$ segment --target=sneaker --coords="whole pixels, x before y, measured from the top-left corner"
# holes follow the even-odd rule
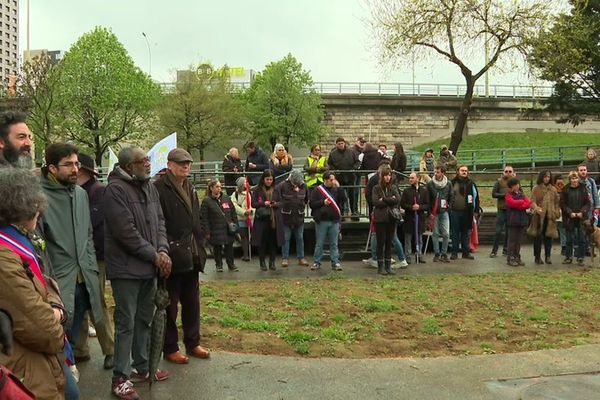
[[[582,258],[577,258],[577,262],[578,266],[583,266],[584,264],[584,259]]]
[[[450,260],[456,260],[458,258],[457,254],[453,253],[452,253],[450,257]]]
[[[367,259],[363,259],[362,262],[366,265],[370,267],[377,268],[377,261],[371,258]]]
[[[442,254],[440,257],[440,261],[444,263],[449,263],[450,261],[447,254]]]
[[[396,263],[397,261],[393,258],[392,257],[391,262],[392,265]]]
[[[223,267],[221,264],[220,266],[216,266],[216,271],[219,272],[223,272]]]
[[[432,260],[433,262],[437,262],[440,261],[440,257],[439,254],[435,254]]]
[[[137,400],[140,398],[137,392],[134,388],[132,382],[124,377],[120,377],[116,380],[112,382],[112,391],[113,395],[120,399],[127,400]]]
[[[309,265],[308,261],[304,258],[300,258],[298,261],[298,264],[301,266],[307,266]]]
[[[552,263],[550,257],[546,257],[545,259],[545,263],[551,265]]]
[[[496,258],[497,256],[497,251],[492,251],[489,256],[491,258]]]
[[[289,263],[287,259],[283,259],[281,263],[281,267],[284,268],[288,267],[289,265]]]
[[[95,328],[94,326],[90,324],[88,330],[88,336],[91,337],[97,337],[97,333]]]
[[[400,263],[398,264],[400,269],[404,269],[407,268],[408,264],[406,260],[402,260],[398,262]]]
[[[320,263],[314,263],[311,267],[310,269],[313,270],[319,270],[321,267]]]
[[[235,272],[239,271],[239,268],[234,264],[228,266],[228,270],[231,271]]]
[[[517,267],[521,265],[515,260],[509,260],[508,262],[507,260],[507,265],[514,267]]]
[[[340,263],[338,262],[332,265],[332,270],[335,271],[343,271],[343,268],[342,268]]]
[[[463,253],[462,258],[465,259],[474,260],[475,258],[472,254],[468,253],[464,254]]]
[[[130,381],[134,383],[138,383],[145,382],[149,380],[149,372],[144,373],[140,373],[133,369],[130,376]],[[163,381],[169,378],[169,373],[163,370],[157,369],[154,375],[154,381]]]
[[[568,257],[567,257],[563,260],[562,264],[572,264],[572,258]]]

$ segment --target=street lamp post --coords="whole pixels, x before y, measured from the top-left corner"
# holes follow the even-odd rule
[[[145,32],[142,32],[142,34],[145,39],[147,46],[148,50],[149,64],[149,74],[151,77],[152,73],[152,62],[151,49],[147,35],[146,36]]]

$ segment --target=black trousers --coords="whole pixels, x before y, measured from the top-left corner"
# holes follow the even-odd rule
[[[227,264],[230,268],[234,265],[233,242],[230,242],[224,245],[213,245],[213,253],[215,261],[215,265],[218,267],[223,267],[223,247]]]
[[[179,350],[178,343],[178,333],[177,324],[178,304],[181,303],[181,316],[183,335],[183,342],[188,352],[198,345],[200,341],[200,314],[199,285],[198,272],[194,271],[178,274],[172,274],[168,277],[166,285],[170,299],[170,303],[166,310],[167,316],[165,339],[163,350],[165,354],[173,353]]]
[[[396,231],[397,225],[396,221],[391,222],[383,223],[376,223],[375,226],[377,242],[377,248],[376,252],[378,260],[390,260],[392,257],[392,244],[394,235]]]
[[[270,260],[274,261],[276,257],[277,249],[277,236],[276,229],[272,228],[270,224],[267,224],[264,229],[262,233],[262,242],[259,248],[259,254],[260,260],[265,260],[266,254],[268,250]]]

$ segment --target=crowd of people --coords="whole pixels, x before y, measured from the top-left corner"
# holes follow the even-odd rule
[[[405,175],[408,161],[400,143],[395,143],[393,156],[387,155],[387,145],[374,146],[359,136],[352,148],[341,136],[326,157],[318,144],[312,146],[301,170],[293,168],[293,158],[280,143],[269,157],[255,142],[246,145],[247,159],[242,163],[238,149],[232,147],[223,161],[224,185],[217,179],[210,179],[202,200],[188,178],[194,158],[181,147],[169,152],[166,171],[151,181],[149,156],[139,147],[125,147],[118,153],[118,163],[109,174],[106,185],[100,182],[94,159],[70,143],[53,143],[44,150],[44,165],[39,171],[33,170],[32,137],[23,114],[11,111],[0,114],[0,299],[0,364],[8,367],[37,399],[79,399],[77,363],[89,360],[88,331],[93,325],[104,355],[104,369],[112,370],[111,391],[118,399],[139,399],[135,383],[168,380],[169,372],[156,367],[148,350],[157,345],[151,335],[156,299],[163,288],[167,293],[165,337],[158,343],[167,362],[187,365],[191,358],[208,359],[211,353],[200,344],[200,305],[198,273],[205,270],[208,246],[212,252],[217,273],[223,271],[223,257],[229,271],[238,271],[234,255],[234,241],[242,243],[242,261],[249,261],[252,249],[258,250],[260,271],[277,270],[276,255],[281,247],[281,268],[289,267],[293,243],[298,265],[320,270],[327,242],[332,271],[342,271],[338,244],[343,217],[358,218],[361,180],[365,178],[372,256],[369,260],[383,276],[394,274],[392,254],[396,254],[400,269],[413,262],[424,263],[423,233],[432,231],[434,262],[448,263],[459,258],[474,260],[470,243],[471,231],[481,212],[479,191],[469,172],[444,145],[436,159],[431,148],[425,151],[418,170]],[[525,231],[534,238],[534,263],[551,263],[552,241],[560,236],[564,264],[582,263],[588,248],[583,230],[584,221],[597,219],[600,207],[596,183],[587,172],[599,167],[592,150],[577,170],[568,174],[568,182],[546,170],[540,172],[530,197],[525,195],[512,166],[506,166],[491,192],[498,205],[495,240],[490,257],[497,257],[501,245],[509,266],[523,266],[520,248]],[[307,209],[315,223],[315,244],[312,263],[306,258],[304,232]],[[115,311],[111,313],[104,296],[106,281],[110,281]],[[181,311],[183,350],[179,346],[178,315]]]

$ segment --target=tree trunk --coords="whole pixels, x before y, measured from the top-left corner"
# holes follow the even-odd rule
[[[473,79],[472,75],[468,74],[465,77],[467,87],[456,124],[451,136],[451,140],[449,148],[452,153],[456,156],[460,144],[462,141],[463,134],[468,118],[471,108],[474,91],[475,79]]]
[[[94,149],[96,166],[99,167],[102,165],[102,161],[103,155],[102,147],[100,141],[100,137],[97,133],[94,138],[94,145],[95,143]]]

